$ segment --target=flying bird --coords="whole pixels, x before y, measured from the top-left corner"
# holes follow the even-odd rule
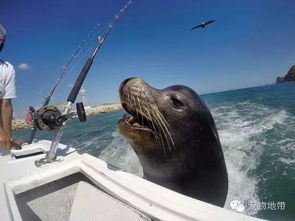
[[[191,30],[193,30],[197,28],[202,28],[200,27],[205,28],[205,26],[212,23],[216,21],[217,20],[209,20],[207,21],[202,23],[198,25],[191,28]]]

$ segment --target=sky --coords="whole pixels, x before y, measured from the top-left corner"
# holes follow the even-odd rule
[[[286,74],[295,61],[295,0],[190,0],[134,0],[122,16],[102,46],[83,85],[89,102],[92,106],[107,103],[119,103],[118,89],[120,82],[129,77],[139,77],[154,87],[163,88],[177,84],[189,86],[200,94],[250,87],[274,83],[277,76]],[[52,104],[65,102],[72,86],[82,67],[96,46],[97,36],[102,35],[106,27],[127,1],[119,0],[52,0],[48,1],[34,0],[1,0],[0,23],[5,27],[8,34],[5,48],[0,54],[0,58],[8,61],[14,65],[16,72],[17,98],[12,101],[16,118],[24,116],[28,106],[38,106],[49,92],[67,62],[83,40],[88,39],[85,46],[53,95]],[[196,29],[191,32],[191,27],[209,19],[217,20],[203,29]]]

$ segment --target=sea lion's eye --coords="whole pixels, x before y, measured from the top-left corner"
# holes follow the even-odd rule
[[[183,102],[179,100],[175,97],[171,97],[171,99],[173,103],[172,104],[174,108],[179,109],[183,106],[184,106]]]

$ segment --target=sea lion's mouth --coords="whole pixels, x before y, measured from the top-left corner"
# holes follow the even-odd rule
[[[152,127],[153,123],[139,112],[139,111],[128,108],[128,106],[124,103],[122,103],[122,105],[124,109],[128,114],[124,114],[121,120],[119,121],[122,121],[128,126],[134,129],[149,131],[153,133],[153,134],[157,134],[155,132],[155,128]]]
[[[128,126],[134,128],[132,129],[144,130],[152,132],[154,135],[155,133],[150,126],[150,125],[147,119],[146,119],[141,115],[139,113],[135,115],[137,116],[130,116],[126,114],[125,113],[120,121],[122,121]]]
[[[124,115],[122,119],[118,123],[120,133],[131,143],[135,146],[149,148],[152,146],[156,148],[162,148],[165,156],[167,151],[172,152],[172,148],[175,147],[169,128],[170,126],[159,108],[155,97],[160,91],[151,87],[140,79],[134,78],[124,80],[121,84],[119,91],[121,104],[123,108],[130,116]]]

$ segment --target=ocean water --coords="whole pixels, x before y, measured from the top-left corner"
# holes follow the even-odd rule
[[[236,90],[204,95],[201,96],[208,106],[215,120],[224,152],[229,178],[229,190],[225,208],[237,212],[230,207],[232,200],[238,200],[244,209],[243,213],[257,217],[271,220],[294,221],[295,217],[295,82],[282,84]],[[123,112],[113,112],[89,118],[85,124],[75,120],[68,122],[61,142],[67,144],[75,146],[80,153],[88,153],[141,177],[142,171],[138,159],[125,139],[120,136],[117,127],[117,122],[122,116]],[[52,139],[54,134],[47,132],[38,132],[37,139]],[[18,138],[29,136],[30,130],[14,131],[14,136]]]

